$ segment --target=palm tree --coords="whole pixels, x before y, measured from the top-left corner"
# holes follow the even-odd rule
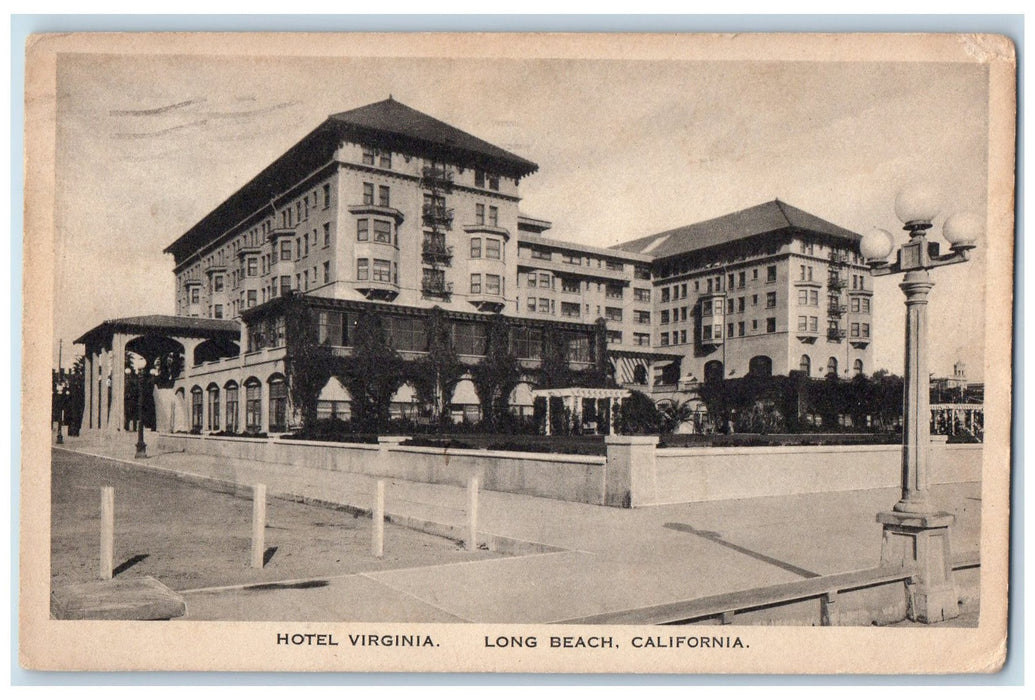
[[[659,406],[662,416],[662,422],[663,432],[674,432],[683,423],[692,420],[694,413],[693,408],[689,400],[683,401],[672,399]]]

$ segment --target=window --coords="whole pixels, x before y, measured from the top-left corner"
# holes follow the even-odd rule
[[[766,296],[766,308],[774,308],[776,305],[776,292],[768,292]]]
[[[482,289],[481,280],[481,273],[473,273],[470,277],[470,294],[481,294]]]
[[[192,429],[199,432],[203,426],[202,422],[204,406],[203,405],[203,393],[201,387],[195,386],[191,391],[192,396],[191,411],[191,421]]]
[[[485,274],[485,290],[486,294],[495,295],[501,295],[501,278],[499,275],[489,274]]]
[[[735,307],[735,301],[732,297],[727,300],[727,313],[731,314],[734,313]]]
[[[246,431],[256,433],[262,431],[261,414],[261,384],[258,380],[253,378],[245,385],[246,393]]]
[[[606,269],[614,271],[624,271],[624,264],[620,262],[608,259],[605,262]]]
[[[251,308],[257,305],[257,290],[247,290],[247,308]]]
[[[853,364],[853,370],[855,376],[859,376],[863,375],[863,361],[860,359],[856,359]]]
[[[870,313],[870,298],[863,298],[861,301],[861,313]]]
[[[385,332],[393,347],[398,350],[422,352],[428,350],[428,324],[424,319],[416,318],[406,318],[391,316],[385,316],[383,320]]]
[[[766,319],[766,333],[776,333],[776,317],[771,317]]]
[[[606,284],[606,297],[610,299],[622,299],[624,295],[624,291],[620,283],[609,283]]]
[[[302,289],[307,292],[309,288],[309,271],[307,270],[303,272],[303,284]]]
[[[511,350],[516,357],[530,359],[537,359],[541,358],[542,352],[542,331],[538,328],[531,328],[519,326],[515,326],[510,328],[510,342]]]
[[[478,202],[475,206],[475,218],[476,224],[481,225],[485,225],[485,205]]]
[[[745,335],[745,322],[741,321],[742,322],[738,322],[738,335],[742,337],[743,336]]]
[[[798,301],[799,305],[803,306],[808,305],[809,296],[808,293],[809,290],[802,289],[798,291]]]
[[[581,290],[581,285],[578,279],[566,278],[562,278],[562,292],[569,293],[579,293]]]
[[[208,390],[209,416],[208,429],[212,431],[216,431],[220,430],[220,392],[218,386],[212,384]]]
[[[488,178],[489,189],[497,191],[499,190],[499,185],[500,181],[498,175],[490,174]]]
[[[213,317],[217,319],[223,319],[223,304],[216,304],[214,308],[214,313]]]
[[[669,310],[665,309],[660,311],[660,324],[669,324],[670,314]]]
[[[485,172],[476,168],[475,173],[475,186],[485,188]]]
[[[539,288],[552,289],[552,285],[551,276],[549,273],[539,273]]]
[[[799,364],[799,371],[806,376],[809,376],[811,373],[811,361],[808,355],[802,355]]]
[[[362,163],[366,165],[374,165],[376,156],[376,150],[372,148],[367,147],[363,147],[362,152]]]
[[[771,283],[776,281],[777,277],[777,268],[775,265],[767,266],[766,271],[767,276],[766,279],[767,283]]]
[[[860,323],[850,323],[850,329],[851,337],[858,338],[860,333]]]
[[[369,240],[369,219],[357,219],[357,240],[363,242]]]
[[[733,289],[735,284],[735,273],[729,273],[728,278],[727,289]]]
[[[386,207],[390,207],[390,187],[382,185],[378,187],[378,202],[379,206]]]
[[[291,244],[290,240],[282,240],[280,246],[280,258],[285,261],[289,261],[291,258]]]
[[[818,294],[819,294],[818,290],[809,290],[809,306],[818,306],[819,302],[818,301]]]
[[[828,360],[826,372],[827,376],[837,376],[838,372],[838,362],[836,357],[830,357]]]
[[[192,287],[190,295],[190,303],[195,304],[200,303],[200,289],[197,287]]]
[[[494,206],[488,206],[488,225],[494,227],[498,227],[498,208]]]
[[[501,259],[501,242],[499,239],[491,238],[485,238],[485,257],[489,259]]]
[[[851,303],[851,310],[854,314],[860,312],[861,305],[860,302],[860,298],[856,297],[852,297],[850,301]]]
[[[330,244],[330,223],[323,223],[323,247],[327,248]]]
[[[527,300],[526,307],[527,311],[532,313],[536,312],[537,308],[536,303],[536,297],[528,297]]]
[[[808,328],[808,316],[798,316],[798,332],[806,332]]]
[[[308,233],[303,237],[304,247],[304,256],[308,256],[310,252],[310,245]]]
[[[608,344],[622,344],[622,331],[607,331],[606,335]]]
[[[732,323],[728,323],[727,326],[727,337],[733,337],[734,333],[734,324]]]
[[[755,267],[752,271],[752,279],[754,280],[758,280],[759,278],[759,270]]]
[[[364,281],[369,279],[369,259],[361,258],[357,260],[357,280]]]
[[[870,324],[864,323],[863,322],[861,330],[861,334],[863,338],[870,338]]]
[[[742,271],[738,273],[738,287],[743,288],[746,283],[746,272]]]
[[[812,332],[818,332],[818,317],[814,316],[809,316],[809,330]]]
[[[284,295],[288,294],[291,290],[291,283],[290,276],[281,276],[280,280],[281,294]]]
[[[648,267],[640,266],[636,266],[634,269],[634,278],[637,279],[650,280],[650,270]],[[649,337],[648,339],[648,345],[649,343]]]
[[[634,288],[634,300],[640,302],[649,302],[651,299],[651,290],[642,288]]]
[[[552,254],[550,251],[533,248],[531,250],[531,258],[535,259],[548,260],[546,261],[552,260]]]
[[[392,225],[390,221],[380,220],[374,220],[373,225],[373,238],[376,243],[392,244]]]
[[[269,386],[269,428],[270,432],[285,432],[287,429],[287,386],[283,377],[276,376],[270,379]]]
[[[375,259],[373,262],[373,267],[372,280],[382,282],[391,282],[391,263],[387,260]]]
[[[650,324],[651,313],[648,311],[636,310],[638,311],[634,311],[634,321],[638,324]]]
[[[650,346],[650,334],[646,333],[634,333],[634,344],[638,346]]]
[[[750,358],[749,363],[748,374],[752,376],[761,377],[767,377],[772,375],[772,359],[764,354]]]
[[[660,345],[665,346],[669,345],[669,332],[662,332],[660,335]]]
[[[379,167],[387,169],[391,169],[392,165],[392,155],[390,151],[381,151],[379,154]]]
[[[224,280],[222,275],[215,275],[213,278],[213,290],[216,292],[222,292],[224,289]]]
[[[561,302],[561,315],[567,317],[580,317],[581,304],[577,303]]]
[[[226,421],[225,430],[231,433],[236,433],[238,429],[238,384],[231,382],[225,386],[226,396]]]
[[[664,303],[670,301],[670,287],[664,287],[661,291],[661,302]]]
[[[472,238],[470,242],[470,257],[473,259],[481,257],[481,238]],[[530,286],[535,286],[535,273],[531,273],[530,282]]]
[[[454,341],[457,354],[476,355],[484,355],[486,348],[486,328],[481,324],[461,322],[457,322],[454,326]]]
[[[326,260],[323,264],[323,283],[326,284],[330,283],[330,262]]]
[[[605,317],[609,320],[621,322],[623,317],[623,311],[621,308],[613,307],[605,307]]]
[[[324,203],[323,208],[325,209],[329,208],[330,204],[331,188],[329,184],[323,184],[323,191]]]

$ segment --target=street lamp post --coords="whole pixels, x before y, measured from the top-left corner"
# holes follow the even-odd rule
[[[59,415],[58,427],[56,439],[56,444],[61,445],[64,441],[62,430],[62,426],[64,418],[67,384],[63,381],[59,381],[56,387],[58,393]]]
[[[927,233],[939,211],[934,199],[924,188],[899,193],[894,208],[911,239],[899,248],[895,261],[887,262],[894,246],[891,233],[877,228],[862,239],[861,251],[874,276],[905,273],[900,287],[905,294],[906,316],[901,497],[889,512],[878,513],[877,520],[883,524],[882,564],[916,566],[919,574],[909,588],[906,612],[911,619],[923,622],[935,622],[959,616],[958,599],[951,568],[950,527],[955,519],[952,514],[938,510],[930,500],[929,456],[930,446],[930,408],[928,362],[927,296],[934,285],[929,273],[930,269],[967,261],[982,222],[969,214],[955,214],[945,221],[942,231],[952,250],[941,255],[939,243],[927,241]]]
[[[146,361],[142,361],[136,368],[137,380],[136,414],[137,431],[138,437],[136,447],[135,458],[145,458],[147,446],[144,437],[143,412],[143,402],[145,382],[145,375],[154,375],[158,372],[154,369],[147,371],[146,366]],[[127,368],[125,371],[127,375],[131,374],[134,370]]]

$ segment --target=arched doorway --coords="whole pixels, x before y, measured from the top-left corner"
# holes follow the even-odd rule
[[[221,429],[220,392],[219,385],[212,383],[207,386],[208,404],[208,431],[217,432]]]
[[[722,362],[717,360],[708,361],[704,366],[704,381],[707,383],[722,381],[724,377],[724,367]]]
[[[239,386],[236,381],[230,380],[224,386],[226,407],[225,430],[229,433],[233,434],[239,432]]]
[[[253,433],[263,432],[261,403],[262,399],[262,383],[255,377],[250,377],[244,382],[245,394],[245,428],[246,432]]]
[[[287,415],[288,389],[284,374],[274,374],[268,379],[269,389],[269,432],[286,432],[288,419]]]
[[[830,356],[827,363],[826,374],[827,376],[836,378],[838,375],[838,362],[836,357]]]
[[[802,354],[799,365],[799,370],[803,375],[807,377],[811,375],[811,362],[810,357],[806,354]]]
[[[772,376],[772,359],[767,356],[762,355],[752,357],[749,362],[749,367],[748,371],[749,375],[756,377],[768,377]]]

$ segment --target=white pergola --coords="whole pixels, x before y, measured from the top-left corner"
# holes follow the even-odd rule
[[[616,426],[614,403],[615,399],[621,400],[630,395],[630,391],[626,389],[592,388],[586,387],[566,387],[564,388],[543,389],[531,391],[533,399],[540,397],[546,398],[546,418],[545,435],[551,435],[551,398],[558,397],[562,399],[565,408],[571,411],[573,418],[581,424],[582,415],[582,399],[608,400],[608,415],[610,419],[611,434],[618,434]]]

